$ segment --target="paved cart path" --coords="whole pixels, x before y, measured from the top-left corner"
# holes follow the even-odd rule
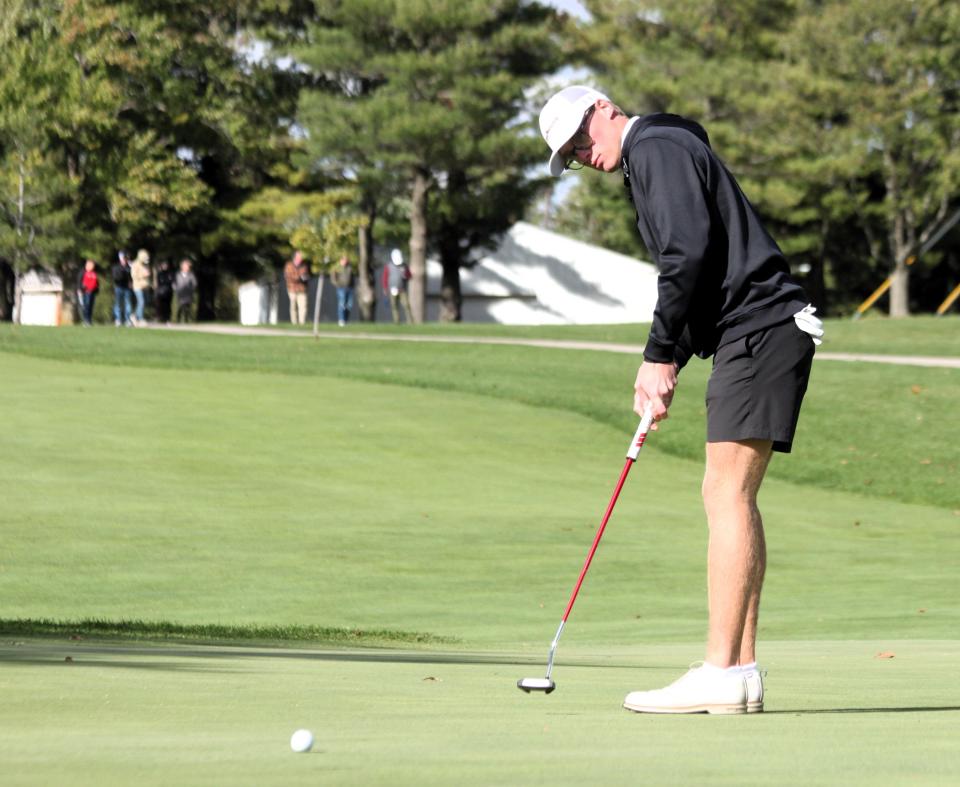
[[[347,331],[333,331],[325,330],[317,333],[316,338],[346,340],[431,342],[437,343],[460,344],[516,345],[555,349],[614,352],[641,356],[644,345],[568,340],[530,339],[514,337],[452,336],[354,333]],[[931,367],[960,368],[960,358],[852,353],[838,353],[817,350],[816,360],[879,363]],[[313,332],[302,330],[202,323],[186,325],[150,325],[154,330],[189,331],[227,335],[314,338]]]

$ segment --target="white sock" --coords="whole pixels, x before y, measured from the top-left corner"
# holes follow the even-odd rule
[[[745,675],[752,672],[757,671],[757,662],[753,661],[752,663],[740,665],[739,668],[740,672]]]
[[[701,668],[708,672],[715,673],[721,673],[726,672],[726,668],[717,666],[708,662],[704,661]]]
[[[740,674],[740,668],[737,664],[730,667],[720,667],[705,661],[703,664],[702,668],[712,673],[717,674],[723,673],[724,674]]]

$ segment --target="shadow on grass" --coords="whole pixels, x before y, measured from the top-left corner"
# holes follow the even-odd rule
[[[0,665],[5,663],[80,669],[87,667],[107,667],[191,673],[228,673],[239,674],[250,671],[239,667],[209,664],[204,666],[201,661],[214,659],[231,661],[275,659],[327,662],[433,665],[512,666],[517,668],[538,675],[544,666],[544,660],[513,655],[469,652],[419,652],[371,649],[360,651],[324,651],[198,645],[192,647],[166,646],[161,643],[130,645],[89,644],[81,640],[56,644],[50,641],[0,643]],[[765,710],[763,715],[795,715],[922,713],[941,713],[960,712],[960,705],[789,709]],[[565,664],[568,669],[583,668],[645,670],[663,668],[658,666],[608,662],[599,663],[574,657]],[[177,660],[191,660],[188,665]]]
[[[92,638],[138,642],[167,642],[206,643],[218,645],[256,645],[301,643],[316,646],[381,646],[385,645],[454,644],[456,640],[427,633],[390,630],[312,626],[181,624],[165,621],[87,619],[77,620],[28,619],[0,619],[0,636],[13,636],[39,638],[74,639]]]
[[[845,714],[850,713],[862,714],[871,713],[913,713],[936,712],[960,712],[960,706],[905,706],[901,707],[846,708],[814,709],[776,710],[765,710],[764,715],[774,714],[785,715]]]
[[[149,643],[115,645],[107,643],[88,643],[82,640],[57,643],[47,640],[35,641],[0,643],[0,664],[7,663],[68,667],[85,666],[119,667],[179,671],[206,671],[241,672],[245,670],[229,667],[205,666],[193,667],[176,663],[178,659],[205,660],[293,660],[327,662],[435,665],[513,666],[539,675],[545,667],[545,659],[506,654],[467,652],[405,651],[388,649],[340,650],[324,651],[270,647],[196,645],[186,646]],[[573,657],[564,666],[571,668],[629,669],[658,669],[662,667],[591,660]]]

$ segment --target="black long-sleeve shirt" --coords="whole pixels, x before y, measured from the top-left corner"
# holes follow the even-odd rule
[[[802,288],[791,278],[786,261],[732,175],[712,151],[706,132],[699,124],[675,115],[656,114],[640,117],[628,131],[622,150],[624,176],[637,211],[638,229],[659,270],[658,299],[644,355],[646,361],[684,365],[693,353],[705,359],[722,345],[761,328],[785,321],[808,302]]]

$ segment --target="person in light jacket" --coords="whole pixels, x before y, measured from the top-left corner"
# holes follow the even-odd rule
[[[146,302],[151,284],[152,274],[149,253],[144,249],[140,249],[131,267],[132,288],[135,300],[135,312],[132,320],[135,326],[146,326],[145,313]]]

